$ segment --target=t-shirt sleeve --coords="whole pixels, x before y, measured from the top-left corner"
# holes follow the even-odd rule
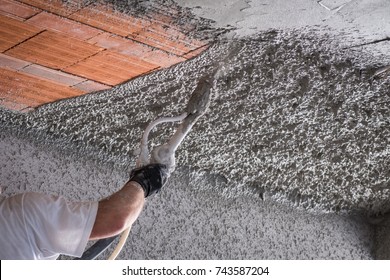
[[[37,193],[25,193],[23,200],[23,211],[25,226],[27,232],[30,239],[30,243],[34,250],[38,253],[38,257],[43,259],[52,257],[54,255],[62,254],[79,257],[81,256],[88,242],[96,217],[98,206],[98,202],[69,202],[62,196],[44,195]]]

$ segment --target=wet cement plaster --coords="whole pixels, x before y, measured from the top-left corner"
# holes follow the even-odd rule
[[[364,217],[380,216],[390,209],[390,152],[389,148],[390,130],[390,75],[384,70],[389,64],[386,40],[370,44],[354,39],[360,34],[335,29],[335,22],[343,20],[336,14],[343,11],[353,18],[370,1],[352,1],[361,5],[346,11],[348,3],[333,16],[327,13],[337,10],[323,8],[327,1],[297,1],[307,8],[303,13],[317,13],[329,16],[334,24],[314,26],[315,22],[305,22],[293,25],[256,28],[241,21],[216,23],[228,30],[236,29],[223,37],[216,37],[212,46],[199,57],[165,70],[141,77],[112,89],[44,106],[24,116],[1,109],[2,145],[2,181],[9,193],[31,189],[52,192],[58,191],[76,199],[93,191],[96,199],[117,189],[135,163],[137,150],[143,129],[156,117],[181,114],[200,77],[210,75],[218,66],[220,70],[213,81],[213,95],[210,109],[195,126],[176,154],[178,170],[173,175],[170,185],[160,196],[151,199],[134,229],[122,258],[371,258],[387,256],[388,248],[375,246],[384,240],[386,218],[378,225],[369,224]],[[233,1],[236,5],[228,6],[230,15],[245,17],[251,11],[255,16],[261,5],[256,1]],[[175,125],[163,125],[152,133],[152,145],[164,143],[175,129]],[[41,162],[39,154],[50,148],[63,155],[49,156]],[[32,161],[19,170],[15,167],[26,158]],[[204,11],[213,3],[191,9]],[[14,145],[16,150],[11,154],[4,152]],[[280,10],[268,8],[277,16]],[[351,27],[346,20],[346,31]],[[300,14],[296,11],[291,16]]]
[[[144,210],[132,229],[129,239],[118,259],[369,259],[373,258],[374,243],[373,239],[375,231],[359,217],[351,217],[332,214],[312,214],[276,204],[271,201],[259,201],[257,197],[249,195],[241,195],[229,198],[221,196],[219,186],[224,180],[219,176],[195,170],[187,166],[181,166],[174,173],[164,191],[148,200]],[[23,191],[36,191],[54,194],[60,194],[72,200],[97,200],[120,188],[127,178],[127,174],[109,164],[99,163],[60,152],[56,146],[47,145],[40,146],[14,136],[1,134],[0,139],[0,165],[2,177],[1,182],[5,195]],[[108,253],[101,257],[106,258]]]

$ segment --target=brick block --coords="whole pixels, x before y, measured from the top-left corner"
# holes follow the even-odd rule
[[[146,62],[134,57],[127,56],[106,50],[98,54],[65,69],[64,71],[80,76],[108,85],[113,86],[145,73],[158,69],[158,65]]]
[[[24,19],[19,17],[5,12],[0,10],[0,16],[3,16],[17,20],[21,22],[25,21],[24,20]]]
[[[83,8],[87,1],[69,0],[63,1],[65,0],[49,0],[51,1],[45,0],[19,0],[19,2],[22,2],[43,10],[48,11],[55,14],[63,16],[68,16],[82,8]]]
[[[35,76],[39,78],[45,79],[62,84],[68,86],[72,86],[80,83],[85,81],[85,79],[80,77],[75,76],[67,73],[49,68],[34,64],[29,65],[18,72],[25,73]]]
[[[11,18],[0,15],[0,52],[3,52],[8,49],[28,39],[35,35],[41,31],[41,29],[31,26],[27,24]]]
[[[51,31],[45,31],[26,41],[5,53],[9,55],[54,69],[63,69],[97,53],[102,50],[102,48],[77,40],[77,39],[61,35]]]
[[[90,25],[108,32],[123,36],[138,32],[151,24],[150,22],[144,19],[138,18],[116,11],[114,11],[112,7],[105,5],[90,5],[71,15],[70,18],[77,21]]]
[[[30,63],[16,58],[4,54],[0,54],[0,67],[5,68],[7,68],[17,70],[21,69],[32,63]]]
[[[0,107],[15,111],[26,112],[30,111],[32,108],[33,107],[39,105],[39,104],[29,102],[28,100],[23,100],[23,99],[16,101],[9,100],[4,98],[0,98]]]
[[[96,82],[89,80],[87,80],[83,82],[75,85],[72,87],[86,92],[92,92],[104,90],[111,88],[111,86],[109,86]]]
[[[0,99],[5,101],[4,102],[20,104],[25,107],[36,107],[43,104],[56,101],[62,99],[78,96],[84,94],[84,92],[80,90],[71,88],[60,84],[37,78],[27,74],[17,72],[2,68],[0,68]]]
[[[4,14],[7,14],[15,16],[19,18],[26,19],[30,18],[31,17],[40,12],[40,10],[36,8],[26,5],[16,1],[10,0],[0,0],[0,11],[4,12]]]
[[[134,40],[152,47],[157,48],[170,53],[180,56],[190,52],[204,45],[205,43],[196,40],[192,40],[179,31],[169,27],[164,27],[153,24],[152,26],[137,33],[131,34],[127,37]]]
[[[68,35],[68,36],[76,38],[83,41],[87,40],[103,32],[97,29],[75,21],[71,20],[53,14],[42,12],[27,20],[26,22],[35,26],[39,26],[41,28],[48,29],[52,31],[60,32]]]
[[[125,55],[141,57],[153,51],[153,48],[139,43],[127,38],[121,36],[113,35],[110,33],[105,32],[97,36],[88,40],[88,43],[96,44],[97,46],[111,50]]]
[[[129,56],[135,56],[145,61],[159,66],[164,68],[186,60],[182,57],[181,57],[159,50],[153,48],[144,44],[139,43],[129,39],[114,35],[106,32],[88,40],[89,43],[93,43],[101,47]]]
[[[142,59],[148,62],[156,64],[162,67],[163,68],[169,67],[175,64],[185,61],[186,59],[180,56],[178,56],[159,50],[155,50],[153,51],[148,53],[142,56]]]

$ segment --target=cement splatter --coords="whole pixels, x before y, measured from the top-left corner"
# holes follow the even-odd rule
[[[390,131],[390,77],[373,78],[374,73],[384,65],[368,55],[352,49],[342,49],[334,36],[321,35],[314,30],[300,29],[288,31],[269,31],[238,40],[217,42],[206,52],[197,58],[168,69],[138,78],[113,89],[55,103],[44,106],[25,116],[2,111],[1,125],[6,130],[23,131],[42,144],[53,142],[68,152],[106,162],[111,162],[119,168],[130,168],[135,162],[134,152],[138,147],[142,132],[149,122],[161,116],[178,115],[184,110],[191,93],[200,77],[212,72],[213,67],[232,47],[237,48],[236,55],[225,59],[219,78],[213,81],[213,96],[209,111],[195,126],[177,152],[177,166],[189,165],[199,169],[217,174],[227,182],[222,185],[224,196],[239,196],[241,192],[253,192],[266,199],[270,198],[301,208],[321,211],[379,213],[388,211],[390,203],[390,151],[389,147]],[[164,143],[175,128],[168,124],[152,133],[152,145]]]

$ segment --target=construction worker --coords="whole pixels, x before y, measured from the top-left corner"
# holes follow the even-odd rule
[[[132,171],[129,181],[117,192],[109,197],[98,202],[69,202],[64,197],[35,193],[25,193],[6,198],[0,195],[0,259],[56,259],[62,254],[71,256],[80,257],[85,249],[88,241],[110,237],[120,234],[124,230],[130,227],[138,217],[143,207],[145,198],[159,191],[169,178],[168,170],[165,165],[157,164],[151,164]]]

